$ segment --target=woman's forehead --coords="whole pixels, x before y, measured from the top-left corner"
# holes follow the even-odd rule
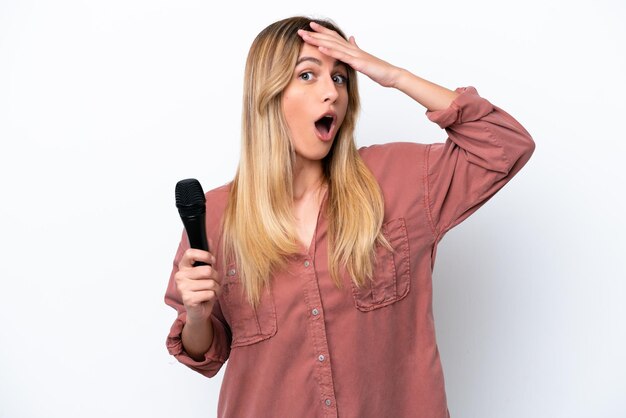
[[[303,62],[310,62],[319,66],[321,66],[326,63],[330,64],[331,67],[346,66],[346,64],[334,58],[324,54],[320,52],[318,48],[309,44],[303,43],[297,60],[296,65],[297,66]]]

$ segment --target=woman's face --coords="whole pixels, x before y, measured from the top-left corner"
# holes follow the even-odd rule
[[[344,119],[348,105],[347,72],[345,64],[321,53],[317,47],[304,43],[301,49],[292,79],[283,92],[282,101],[282,110],[288,126],[296,156],[298,160],[320,161],[327,155],[332,146],[336,134]]]

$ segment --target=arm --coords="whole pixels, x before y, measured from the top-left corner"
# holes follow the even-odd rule
[[[211,266],[215,264],[215,258],[208,252],[191,249],[187,249],[178,263],[178,270],[174,274],[177,289],[186,312],[186,321],[182,331],[182,343],[185,350],[194,360],[199,361],[204,360],[204,354],[210,349],[214,336],[211,314],[219,293],[220,287],[215,269]],[[194,267],[195,262],[202,262],[206,265]]]
[[[206,301],[215,290],[202,290],[206,285],[193,283],[202,281],[191,279],[187,285],[179,284],[181,277],[180,271],[191,267],[194,261],[214,262],[211,254],[204,252],[188,252],[189,246],[184,233],[175,257],[165,297],[166,304],[176,309],[178,315],[171,328],[166,343],[168,351],[180,362],[208,377],[214,376],[228,358],[230,353],[231,337],[230,330],[223,316],[218,300],[211,301],[210,306]],[[207,266],[192,267],[196,272],[182,275],[188,278],[216,277],[214,272],[207,271]],[[193,296],[183,296],[180,289],[186,286],[194,286],[198,293],[196,301],[192,300]]]
[[[198,362],[204,360],[204,355],[209,349],[211,347],[214,336],[212,322],[209,317],[205,320],[192,321],[188,319],[185,324],[182,331],[182,342],[184,350],[187,352],[192,359]]]
[[[356,70],[366,75],[374,81],[385,87],[391,87],[396,88],[420,103],[430,111],[446,109],[458,95],[458,93],[419,77],[404,69],[397,67],[370,54],[360,49],[352,36],[348,42],[335,32],[311,21],[311,28],[316,32],[298,31],[304,41],[318,47],[321,52],[346,63]]]
[[[312,32],[301,30],[299,34],[305,42],[318,47],[321,52],[344,62],[383,86],[397,88],[427,108],[427,117],[447,131],[448,137],[445,143],[429,145],[426,150],[424,171],[422,180],[426,194],[426,212],[436,241],[440,239],[446,231],[468,217],[509,181],[524,165],[533,153],[535,145],[530,135],[513,117],[479,96],[474,87],[460,88],[453,91],[435,84],[369,54],[359,48],[352,36],[347,41],[335,32],[311,22]]]
[[[436,240],[440,239],[447,231],[467,218],[486,202],[521,170],[534,152],[535,144],[532,138],[525,128],[510,115],[480,96],[474,87],[457,88],[459,95],[447,109],[426,112],[428,118],[447,131],[448,137],[445,143],[430,144],[427,148],[425,158],[425,168],[422,179],[426,193],[427,214]]]

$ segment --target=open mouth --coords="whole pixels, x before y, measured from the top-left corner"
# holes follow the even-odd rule
[[[319,135],[322,140],[327,140],[331,139],[331,132],[334,124],[335,118],[331,115],[324,115],[314,123],[317,131]]]

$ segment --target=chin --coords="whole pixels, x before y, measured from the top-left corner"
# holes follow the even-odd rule
[[[314,151],[306,153],[297,153],[297,155],[301,160],[306,161],[311,161],[311,162],[315,161],[322,162],[329,154],[330,148],[325,150],[316,152]]]

